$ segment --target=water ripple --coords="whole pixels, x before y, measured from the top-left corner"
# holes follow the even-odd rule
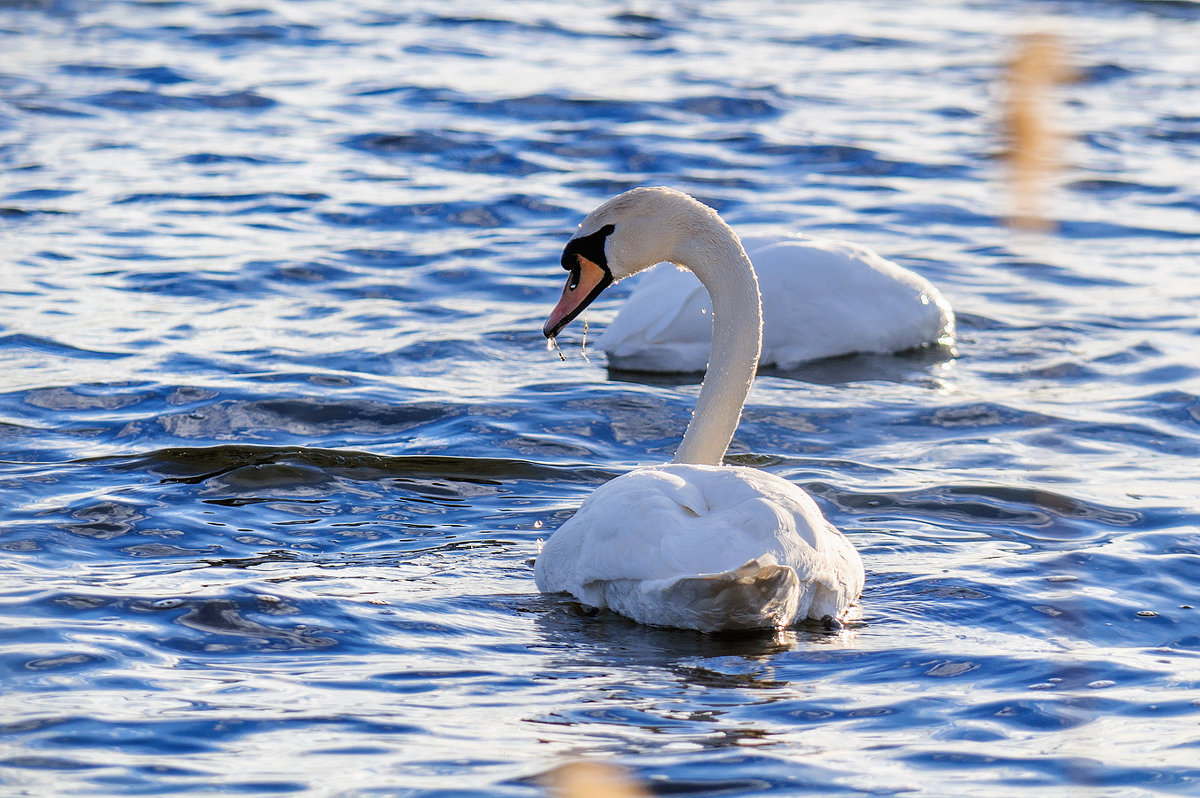
[[[1070,138],[1061,184],[1046,201],[1057,235],[1018,237],[1005,228],[997,81],[1024,11],[1012,5],[709,4],[683,8],[451,2],[408,8],[370,2],[283,4],[7,2],[0,93],[0,227],[4,227],[0,496],[0,665],[8,701],[0,721],[0,781],[13,794],[132,794],[543,795],[543,777],[564,759],[608,758],[661,794],[1194,794],[1200,700],[1200,524],[1195,489],[1200,441],[1196,235],[1195,3],[1046,4],[1049,22],[1062,21],[1075,80],[1059,88]],[[864,554],[868,589],[847,626],[722,636],[652,628],[535,593],[531,566],[539,546],[605,480],[671,456],[692,410],[700,375],[653,378],[606,369],[593,343],[630,288],[616,285],[548,352],[539,328],[563,283],[558,254],[584,213],[609,195],[642,183],[675,185],[705,200],[747,237],[809,232],[850,237],[931,278],[955,305],[960,331],[954,348],[841,358],[759,375],[728,458],[801,484]]]

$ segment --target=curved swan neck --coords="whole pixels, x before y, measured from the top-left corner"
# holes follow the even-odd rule
[[[762,314],[759,287],[751,262],[736,235],[716,214],[705,208],[712,215],[694,235],[681,237],[673,262],[694,272],[710,295],[713,307],[713,326],[709,365],[697,399],[695,411],[672,462],[720,465],[736,429],[757,368],[762,342]]]

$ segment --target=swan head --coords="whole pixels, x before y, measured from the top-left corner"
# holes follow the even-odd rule
[[[644,187],[630,190],[607,201],[587,215],[564,249],[560,263],[569,275],[562,295],[542,329],[546,338],[553,338],[611,284],[663,261],[678,261],[682,236],[702,234],[716,224],[725,227],[715,211],[682,192],[664,187]]]

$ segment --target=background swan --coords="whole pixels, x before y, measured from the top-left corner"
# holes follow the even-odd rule
[[[888,260],[867,248],[838,240],[796,235],[788,238],[742,240],[759,280],[764,321],[760,364],[791,368],[809,360],[861,352],[890,353],[931,344],[952,344],[956,322],[949,303],[927,279]],[[701,371],[707,365],[711,332],[711,303],[707,292],[693,275],[663,263],[640,278],[637,287],[598,341],[611,367],[637,371],[664,372]]]
[[[782,627],[804,618],[840,617],[861,593],[864,577],[861,559],[849,541],[823,517],[807,493],[779,477],[751,468],[721,465],[755,375],[762,338],[761,304],[755,272],[736,235],[714,211],[685,194],[666,188],[639,188],[614,197],[587,216],[563,252],[562,264],[569,274],[565,289],[542,330],[552,338],[610,284],[664,260],[692,270],[709,293],[714,308],[710,364],[691,420],[672,464],[628,472],[599,488],[542,548],[535,565],[535,582],[542,592],[567,592],[586,605],[606,607],[643,623],[709,631]]]

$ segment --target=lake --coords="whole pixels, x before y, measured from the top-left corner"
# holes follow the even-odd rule
[[[566,762],[598,758],[621,766],[657,795],[1198,795],[1200,780],[1200,4],[1184,2],[614,2],[296,2],[7,0],[0,4],[0,786],[4,795],[544,796],[543,775]],[[614,286],[559,341],[563,356],[547,349],[540,327],[562,288],[561,249],[585,213],[611,195],[636,185],[672,185],[715,207],[741,235],[821,234],[860,242],[935,282],[959,314],[955,350],[845,357],[759,375],[728,457],[800,484],[862,553],[868,582],[856,614],[841,632],[814,626],[737,637],[662,630],[587,612],[533,587],[536,549],[597,486],[630,469],[669,460],[690,415],[700,378],[610,373],[593,342],[631,288]],[[1062,133],[1062,169],[1038,200],[1053,230],[1013,231],[1004,162],[1004,66],[1026,31],[1056,33],[1071,67],[1047,116]]]

